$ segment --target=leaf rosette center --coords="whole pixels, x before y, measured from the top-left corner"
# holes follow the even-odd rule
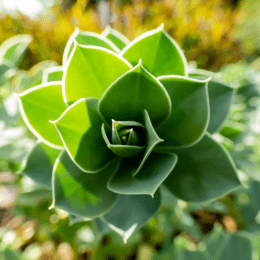
[[[105,129],[105,125],[102,126],[102,131],[103,137],[106,142],[108,147],[112,152],[118,156],[127,158],[131,158],[136,156],[140,154],[144,150],[146,141],[145,127],[141,123],[133,121],[116,121],[112,119],[112,129],[111,134],[108,134],[108,130]]]

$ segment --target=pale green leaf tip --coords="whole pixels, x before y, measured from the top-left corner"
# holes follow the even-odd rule
[[[163,29],[164,31],[164,23],[163,23],[157,28],[162,31]]]
[[[48,209],[50,210],[54,208],[55,206],[55,204],[53,202],[50,207]]]

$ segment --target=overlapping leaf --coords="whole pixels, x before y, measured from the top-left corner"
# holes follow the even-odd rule
[[[50,189],[52,188],[52,173],[54,164],[60,152],[60,150],[54,149],[40,142],[37,142],[33,148],[27,156],[24,161],[21,169],[20,172],[22,172],[28,176],[34,181]]]
[[[237,175],[235,166],[230,156],[222,145],[216,142],[207,132],[202,139],[195,145],[188,148],[172,149],[168,149],[168,151],[172,151],[178,155],[178,163],[170,175],[164,182],[166,186],[174,195],[183,200],[193,202],[197,202],[215,199],[224,195],[241,185]]]
[[[115,173],[109,181],[108,184],[108,188],[112,191],[121,194],[130,195],[147,194],[153,196],[156,191],[160,185],[167,177],[172,171],[176,164],[177,160],[177,156],[174,153],[164,154],[152,152],[137,175],[133,177],[131,171],[133,164],[131,160],[124,159],[122,160],[119,168],[115,172]]]
[[[207,128],[209,120],[209,105],[207,87],[208,80],[201,81],[183,77],[173,76],[159,77],[160,82],[163,84],[169,95],[172,103],[172,111],[170,117],[162,124],[156,128],[156,131],[161,138],[165,140],[160,146],[169,147],[187,146],[192,144],[199,140],[203,135]]]
[[[101,168],[111,159],[112,153],[107,147],[102,137],[101,130],[101,126],[103,122],[100,117],[98,111],[98,99],[94,98],[87,98],[85,99],[81,99],[72,105],[64,112],[60,118],[53,122],[57,128],[66,149],[72,159],[83,171],[94,172]]]
[[[155,127],[169,116],[171,112],[171,102],[167,92],[160,82],[147,71],[142,65],[140,60],[138,65],[118,79],[108,88],[100,100],[99,105],[99,111],[107,123],[107,125],[111,125],[112,119],[118,121],[129,121],[129,120],[142,122],[143,118],[143,109],[147,110],[151,119],[152,123]]]
[[[101,220],[105,222],[108,226],[122,236],[125,243],[126,243],[128,239],[135,230],[139,228],[151,218],[158,210],[160,206],[161,200],[161,196],[159,191],[155,193],[154,198],[148,195],[133,195],[129,196],[125,195],[118,195],[118,199],[114,207],[107,213],[101,217]]]
[[[116,166],[116,161],[111,162],[102,170],[95,174],[89,174],[81,171],[70,158],[66,151],[62,151],[55,163],[54,169],[53,192],[53,202],[52,206],[56,206],[74,215],[85,217],[91,219],[95,218],[109,211],[114,205],[117,199],[117,195],[106,188],[107,182],[110,175]]]
[[[143,64],[146,69],[155,76],[158,77],[164,75],[176,75],[187,76],[187,63],[184,55],[177,43],[163,30],[163,25],[158,28],[154,30],[145,33],[138,37],[124,48],[120,54],[126,59],[134,66],[142,59]]]
[[[63,58],[63,66],[66,63],[73,49],[73,47],[75,43],[75,41],[79,44],[87,46],[96,46],[108,49],[117,53],[121,52],[120,51],[117,46],[112,42],[114,41],[110,41],[109,37],[97,34],[98,33],[80,31],[77,27],[76,29],[68,41],[64,51]]]
[[[62,81],[63,75],[63,68],[62,66],[58,66],[56,67],[52,67],[44,70],[42,81],[42,83],[52,82],[57,81]]]
[[[114,29],[113,30],[110,26],[106,26],[108,27],[103,31],[101,35],[105,37],[111,41],[121,50],[125,47],[127,47],[125,46],[131,42],[123,35]]]
[[[198,78],[204,78],[209,76],[213,77],[208,84],[208,88],[210,107],[210,120],[207,131],[210,133],[218,132],[226,119],[229,113],[235,91],[236,90],[226,83],[216,78],[216,75],[203,70],[194,70],[190,75],[191,77]]]
[[[20,110],[25,121],[30,130],[39,138],[48,145],[56,148],[61,149],[62,145],[62,141],[54,125],[49,122],[51,120],[56,120],[63,113],[66,108],[65,104],[62,97],[62,90],[61,83],[55,82],[57,83],[48,83],[37,86],[30,89],[26,91],[19,95],[19,100]]]
[[[124,59],[120,57],[115,53],[104,48],[93,46],[85,46],[76,44],[68,61],[64,69],[63,92],[64,99],[69,105],[81,98],[92,97],[100,98],[111,83],[131,68],[131,65]]]

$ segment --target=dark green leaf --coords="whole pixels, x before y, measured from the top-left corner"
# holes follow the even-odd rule
[[[160,192],[156,192],[154,198],[148,195],[130,195],[132,196],[124,195],[119,195],[116,203],[114,207],[107,213],[99,218],[103,221],[112,229],[122,236],[125,243],[135,230],[139,228],[149,220],[158,210],[160,206],[161,201],[161,197]]]
[[[94,174],[89,174],[80,170],[72,161],[66,151],[62,151],[55,164],[54,169],[53,194],[53,202],[52,207],[56,206],[70,213],[71,214],[88,218],[95,218],[109,211],[114,205],[117,199],[117,195],[106,188],[107,182],[110,175],[114,170],[116,166],[116,162],[115,160],[111,162],[102,170]]]
[[[118,121],[137,121],[142,122],[143,114],[143,109],[147,110],[154,126],[156,126],[163,121],[170,115],[171,109],[171,102],[168,94],[161,83],[146,70],[142,65],[140,60],[138,65],[118,79],[109,87],[99,101],[99,110],[102,116],[106,121],[108,125],[111,125],[112,119]]]
[[[177,161],[177,157],[174,153],[164,154],[152,152],[148,158],[139,172],[137,176],[132,177],[132,160],[122,159],[120,166],[115,172],[115,173],[109,181],[108,184],[108,188],[112,191],[121,194],[130,195],[134,195],[147,194],[153,196],[156,191],[160,185],[167,177],[172,171]]]
[[[34,181],[51,189],[52,185],[52,173],[54,164],[61,150],[57,150],[50,147],[41,142],[37,142],[25,159],[22,165],[22,167],[20,171],[28,176]]]
[[[81,170],[89,172],[95,172],[105,165],[113,155],[107,147],[105,142],[102,137],[101,128],[103,121],[102,121],[98,112],[98,99],[94,98],[87,98],[85,99],[80,99],[72,105],[64,112],[60,118],[53,122],[59,132],[65,147],[71,158]]]
[[[158,146],[167,147],[175,147],[188,146],[198,141],[204,134],[207,128],[209,120],[209,104],[207,88],[207,84],[208,80],[201,81],[189,78],[177,76],[164,76],[159,78],[160,82],[163,84],[169,95],[172,103],[172,111],[170,117],[156,129],[156,131],[160,137],[165,141]]]
[[[230,192],[239,186],[240,184],[234,163],[225,148],[213,139],[207,132],[202,139],[195,145],[189,148],[171,149],[164,149],[175,153],[178,155],[178,162],[176,166],[164,183],[166,186],[174,195],[183,200],[193,202],[200,202],[219,198]],[[158,148],[158,150],[163,150],[163,148]]]
[[[237,91],[228,84],[215,77],[217,76],[213,73],[201,70],[195,70],[190,76],[197,78],[206,77],[212,74],[214,78],[209,81],[208,86],[209,97],[210,109],[210,120],[207,131],[210,133],[212,133],[216,132],[220,130],[229,113],[230,109],[233,99],[234,94]]]

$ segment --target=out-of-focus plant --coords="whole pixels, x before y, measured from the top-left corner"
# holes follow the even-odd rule
[[[208,1],[200,0],[185,1],[179,0],[174,1],[168,0],[160,1],[108,1],[110,15],[108,21],[111,27],[115,28],[131,40],[146,31],[159,26],[162,21],[165,25],[165,29],[182,47],[188,60],[196,60],[200,68],[211,69],[219,69],[224,64],[233,63],[241,59],[242,54],[239,43],[233,39],[231,34],[237,11],[233,5],[229,4],[225,1],[217,0],[212,0]],[[32,20],[20,14],[14,17],[6,16],[1,19],[0,30],[0,42],[19,33],[29,33],[33,35],[34,40],[30,46],[28,55],[28,59],[22,66],[28,69],[33,65],[43,60],[53,60],[61,63],[63,50],[67,40],[76,26],[85,31],[94,31],[100,33],[102,29],[97,5],[88,5],[88,2],[83,0],[76,3],[69,9],[65,12],[60,12],[60,6],[55,6],[51,9],[45,11],[41,17],[37,20]]]
[[[226,150],[212,138],[210,133],[217,132],[226,118],[235,90],[214,77],[213,73],[196,70],[189,72],[186,60],[181,50],[174,40],[165,32],[162,26],[138,37],[131,43],[117,31],[108,29],[100,35],[76,30],[67,43],[63,58],[63,66],[49,69],[43,79],[45,83],[27,90],[19,96],[21,112],[25,121],[30,129],[41,141],[36,144],[24,163],[22,171],[37,182],[53,190],[53,202],[52,206],[56,206],[84,220],[99,219],[120,234],[126,242],[133,232],[155,214],[161,203],[159,187],[162,183],[177,197],[187,201],[198,202],[215,199],[226,194],[240,185],[234,164]]]

